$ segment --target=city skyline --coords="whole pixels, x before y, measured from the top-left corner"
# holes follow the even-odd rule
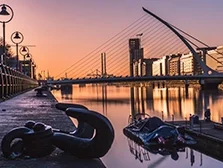
[[[12,21],[6,24],[6,42],[11,45],[10,36],[15,31],[19,31],[23,33],[24,37],[24,41],[21,45],[36,45],[29,49],[37,65],[37,72],[45,71],[49,71],[51,76],[55,76],[73,64],[77,60],[82,58],[110,38],[139,18],[145,14],[142,9],[142,6],[150,10],[165,20],[193,35],[197,38],[211,45],[215,46],[222,45],[221,32],[223,25],[220,21],[223,12],[221,9],[223,2],[219,0],[214,1],[208,0],[199,0],[195,2],[191,0],[184,2],[179,2],[175,0],[166,1],[162,0],[156,1],[138,0],[127,0],[120,2],[118,0],[112,1],[104,1],[96,0],[88,2],[84,1],[72,1],[74,0],[58,1],[49,0],[47,1],[41,0],[37,1],[33,0],[22,0],[18,1],[8,0],[2,0],[1,2],[11,6],[15,15]],[[2,36],[2,26],[0,26],[0,36]],[[11,49],[15,52],[14,48]]]

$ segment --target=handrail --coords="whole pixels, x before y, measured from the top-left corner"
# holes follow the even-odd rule
[[[0,65],[0,100],[3,100],[12,96],[16,94],[20,93],[29,89],[34,88],[38,86],[38,81],[34,79],[33,79],[26,75],[20,72],[15,70],[8,66],[1,64]]]

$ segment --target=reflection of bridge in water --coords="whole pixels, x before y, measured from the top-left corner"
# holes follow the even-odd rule
[[[201,119],[204,118],[204,113],[209,107],[212,113],[211,117],[212,121],[221,122],[221,117],[223,114],[220,106],[221,102],[221,98],[223,93],[221,90],[215,91],[211,91],[201,90],[194,88],[189,88],[188,90],[182,87],[153,89],[152,87],[147,86],[127,87],[109,86],[101,84],[83,87],[73,86],[72,91],[73,97],[78,97],[74,95],[89,94],[93,96],[84,97],[86,96],[81,96],[81,101],[88,102],[102,105],[102,111],[105,115],[107,113],[109,105],[130,105],[130,109],[129,114],[135,115],[137,113],[147,113],[152,116],[155,115],[168,121],[175,120],[185,120],[185,118],[189,119],[190,114],[194,114],[198,115]],[[61,94],[63,94],[65,100],[67,96],[72,98],[71,92],[61,91]],[[124,95],[119,91],[125,89]],[[122,95],[115,94],[117,91]],[[81,92],[77,91],[81,88]]]
[[[153,89],[150,87],[130,87],[131,109],[131,115],[133,116],[139,113],[143,114],[147,113],[152,116],[154,112],[159,111],[159,117],[163,119],[168,121],[173,120],[180,120],[189,119],[190,114],[197,114],[200,118],[204,118],[204,113],[209,107],[212,113],[212,120],[217,121],[215,122],[220,122],[221,118],[219,118],[220,114],[218,114],[217,108],[213,105],[219,100],[218,96],[221,96],[222,92],[221,90],[212,92],[200,90],[195,91],[192,87],[188,90],[180,87],[174,88]]]

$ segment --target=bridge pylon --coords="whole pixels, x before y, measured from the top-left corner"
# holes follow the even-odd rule
[[[164,20],[153,13],[149,11],[143,7],[142,9],[148,14],[150,15],[159,21],[172,31],[181,41],[185,44],[192,54],[194,58],[199,64],[201,67],[203,71],[203,74],[201,74],[205,76],[210,75],[217,75],[222,74],[223,77],[223,74],[218,72],[214,70],[208,66],[206,64],[201,58],[190,44],[187,39],[176,30],[173,25],[170,24]],[[217,89],[219,84],[222,83],[223,79],[221,78],[212,79],[214,78],[210,79],[204,79],[200,80],[200,84],[202,89]]]

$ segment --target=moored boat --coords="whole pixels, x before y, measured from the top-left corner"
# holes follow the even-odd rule
[[[197,143],[194,139],[184,132],[184,127],[178,127],[170,125],[162,121],[160,118],[156,117],[150,117],[149,115],[141,114],[137,114],[136,116],[129,118],[132,120],[131,121],[128,126],[127,126],[123,129],[123,133],[129,138],[135,141],[139,144],[144,146],[145,148],[148,147],[148,148],[152,146],[166,147],[177,146],[187,146],[192,145]]]

